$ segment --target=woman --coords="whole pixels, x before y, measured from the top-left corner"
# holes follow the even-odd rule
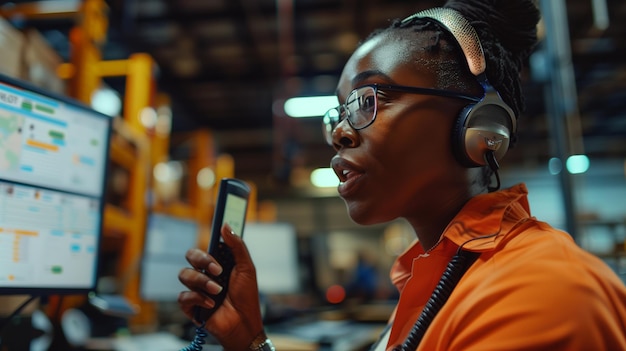
[[[554,350],[626,350],[626,287],[602,261],[578,248],[569,235],[531,217],[524,184],[499,191],[498,164],[515,136],[516,118],[523,106],[519,76],[522,64],[534,46],[539,12],[531,0],[449,1],[443,8],[422,12],[372,34],[351,56],[340,77],[336,95],[345,103],[325,115],[327,139],[337,152],[330,162],[341,182],[337,191],[345,201],[350,217],[359,224],[376,224],[404,217],[412,226],[418,239],[394,264],[390,276],[400,293],[400,299],[376,350],[488,350],[511,349]],[[225,227],[222,232],[225,241],[234,250],[237,263],[231,279],[227,299],[206,323],[206,328],[228,350],[272,350],[263,330],[256,287],[254,267],[243,243]],[[191,290],[180,293],[179,302],[184,312],[192,319],[194,306],[213,307],[213,301],[205,296],[220,291],[211,278],[198,272],[202,268],[219,275],[219,265],[203,251],[191,250],[186,255],[194,269],[183,269],[178,278]],[[452,272],[440,277],[451,261]]]

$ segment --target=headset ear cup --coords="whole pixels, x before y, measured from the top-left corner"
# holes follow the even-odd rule
[[[465,127],[467,119],[473,108],[476,104],[469,104],[462,109],[457,118],[454,124],[452,134],[452,147],[453,153],[455,157],[460,164],[465,167],[474,167],[478,166],[468,157],[466,150],[465,141],[466,128]]]
[[[511,135],[515,133],[516,122],[513,111],[504,103],[496,92],[490,91],[480,102],[466,106],[459,115],[455,124],[453,132],[453,151],[458,161],[465,167],[479,167],[487,164],[485,156],[487,152],[492,151],[498,161],[504,157],[509,147]]]

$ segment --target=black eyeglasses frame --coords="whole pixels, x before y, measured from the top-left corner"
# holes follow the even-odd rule
[[[375,83],[360,86],[353,89],[346,99],[346,102],[328,110],[323,116],[323,120],[326,142],[332,146],[332,133],[336,127],[343,119],[338,119],[332,122],[329,112],[333,110],[337,111],[340,117],[342,109],[349,114],[349,110],[347,106],[350,102],[348,100],[354,91],[367,87],[373,88],[376,98],[375,110],[372,117],[368,123],[361,127],[355,127],[347,116],[348,122],[354,130],[361,130],[371,125],[376,118],[378,110],[378,98],[377,96],[378,90],[386,91],[392,91],[423,95],[437,96],[465,100],[475,103],[481,101],[484,97],[476,97],[463,93],[447,90],[421,87],[386,84]]]

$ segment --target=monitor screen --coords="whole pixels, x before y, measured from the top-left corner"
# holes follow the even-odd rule
[[[146,233],[144,253],[141,263],[140,293],[143,299],[148,301],[169,302],[176,301],[180,292],[187,289],[178,279],[178,274],[183,267],[189,266],[185,258],[185,252],[189,249],[197,246],[199,226],[195,221],[157,213],[153,213],[149,216]]]
[[[292,294],[301,293],[302,284],[296,228],[288,223],[271,223],[249,222],[246,226],[243,238],[256,268],[258,285],[260,293],[269,294]]]
[[[101,241],[105,183],[111,125],[111,118],[70,99],[47,92],[20,81],[0,75],[0,293],[57,294],[94,291],[97,278],[99,246]]]
[[[181,268],[190,266],[184,256],[186,251],[191,248],[196,247],[199,233],[199,225],[196,221],[158,213],[153,213],[149,216],[145,240],[144,254],[141,261],[140,294],[144,300],[162,302],[176,302],[180,292],[188,289],[177,279]],[[300,292],[301,286],[300,267],[298,253],[298,243],[295,229],[292,225],[285,223],[266,223],[248,222],[245,227],[243,239],[247,246],[256,268],[259,291],[265,294],[291,294]]]

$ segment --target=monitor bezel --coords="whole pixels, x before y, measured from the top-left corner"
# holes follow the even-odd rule
[[[22,287],[4,287],[0,286],[0,296],[7,295],[26,295],[38,296],[61,295],[82,295],[91,293],[96,291],[100,270],[102,266],[101,257],[101,252],[104,234],[104,226],[106,202],[108,173],[110,166],[110,158],[111,138],[113,126],[113,118],[90,107],[84,103],[78,100],[37,86],[27,81],[0,73],[0,83],[10,86],[17,89],[26,91],[46,97],[85,111],[106,121],[106,129],[104,157],[105,163],[103,171],[102,183],[100,186],[102,196],[99,206],[101,218],[98,228],[98,237],[96,243],[94,273],[93,279],[90,286],[80,287],[64,287],[50,286],[32,287],[28,286]],[[50,189],[66,193],[71,193],[65,190]],[[9,181],[10,183],[20,184],[19,182]],[[39,185],[34,187],[44,188]]]

